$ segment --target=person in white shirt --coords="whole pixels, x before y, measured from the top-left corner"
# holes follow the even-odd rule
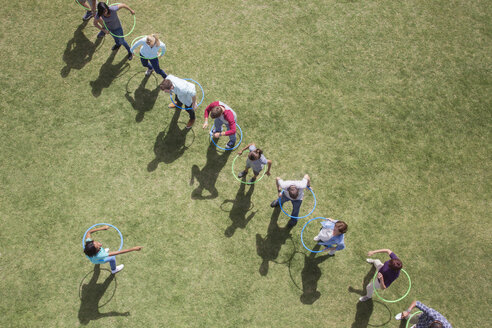
[[[290,228],[294,227],[297,223],[297,219],[293,217],[298,217],[300,208],[304,195],[304,189],[309,188],[311,184],[309,175],[306,174],[301,181],[288,180],[284,181],[279,177],[276,178],[276,183],[278,194],[278,198],[271,203],[271,207],[275,207],[279,206],[279,201],[283,204],[289,201],[293,202],[292,203],[293,207],[291,214],[291,218],[287,226]]]
[[[190,129],[193,125],[195,121],[195,110],[197,106],[196,95],[196,89],[194,84],[173,75],[169,75],[160,83],[160,89],[165,92],[171,94],[175,93],[175,103],[170,103],[168,107],[171,108],[176,108],[176,105],[182,108],[185,106],[190,118],[186,126],[187,129]]]
[[[151,75],[153,71],[159,74],[166,80],[167,74],[159,66],[159,61],[158,57],[166,52],[166,47],[164,43],[160,41],[157,34],[152,34],[138,40],[131,48],[131,52],[134,53],[136,48],[140,47],[140,56],[142,65],[147,68],[145,75],[147,76]],[[159,51],[163,52],[160,55]]]

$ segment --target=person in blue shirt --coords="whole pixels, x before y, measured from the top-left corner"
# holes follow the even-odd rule
[[[399,320],[408,318],[413,308],[416,307],[423,312],[418,315],[418,323],[410,328],[452,328],[451,324],[450,324],[445,317],[435,310],[427,306],[420,302],[415,300],[411,304],[407,310],[397,315],[396,318]]]
[[[101,243],[92,239],[92,233],[103,230],[108,230],[109,226],[108,225],[98,228],[91,229],[84,237],[85,241],[84,252],[88,257],[91,262],[95,264],[100,264],[109,262],[111,267],[111,273],[115,274],[123,269],[124,265],[122,264],[117,266],[115,256],[118,255],[134,251],[139,251],[144,247],[138,246],[128,249],[113,252],[109,252],[109,248],[103,248]]]
[[[313,239],[318,242],[319,245],[325,246],[324,251],[329,251],[329,255],[334,255],[336,251],[342,250],[345,248],[344,239],[344,235],[348,229],[348,225],[343,221],[334,220],[329,218],[321,222],[322,227],[316,237]]]

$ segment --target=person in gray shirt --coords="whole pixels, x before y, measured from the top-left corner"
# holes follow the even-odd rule
[[[304,195],[304,188],[310,188],[310,176],[306,174],[301,181],[288,180],[284,181],[279,177],[276,178],[276,183],[278,194],[278,198],[271,203],[270,207],[275,207],[279,206],[280,200],[284,204],[289,201],[293,202],[292,203],[293,207],[291,214],[291,218],[287,226],[290,228],[294,227],[297,223],[297,219],[293,217],[298,217],[300,208]]]

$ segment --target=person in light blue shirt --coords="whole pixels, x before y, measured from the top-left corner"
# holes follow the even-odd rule
[[[149,77],[152,73],[154,71],[159,74],[166,80],[167,75],[159,66],[159,62],[158,57],[164,54],[166,50],[165,44],[161,41],[159,39],[157,34],[152,34],[138,40],[133,46],[130,51],[133,53],[135,52],[136,48],[141,47],[140,52],[141,62],[143,66],[147,68],[145,75]]]
[[[318,234],[314,239],[315,241],[319,241],[318,244],[326,247],[322,251],[329,251],[329,255],[334,255],[336,250],[337,251],[345,249],[344,239],[344,235],[348,228],[347,224],[343,221],[335,220],[328,218],[321,222],[322,227]]]
[[[134,251],[139,251],[144,247],[138,246],[128,249],[113,252],[109,252],[109,248],[103,248],[101,243],[92,239],[92,233],[103,230],[108,230],[110,226],[106,226],[108,225],[98,228],[91,229],[84,237],[85,241],[84,252],[87,256],[91,262],[95,264],[110,263],[111,271],[112,274],[115,274],[123,269],[124,265],[122,264],[117,266],[115,256],[118,255]]]

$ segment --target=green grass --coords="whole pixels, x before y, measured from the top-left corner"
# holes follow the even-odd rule
[[[94,46],[97,32],[90,24],[80,26],[83,11],[70,1],[15,1],[4,4],[3,27],[0,31],[0,47],[3,57],[0,72],[0,182],[0,327],[69,327],[78,325],[129,327],[398,327],[392,317],[416,298],[443,313],[455,327],[488,327],[486,314],[492,302],[490,276],[491,194],[492,6],[489,1],[187,1],[128,1],[137,14],[137,27],[128,39],[158,31],[168,48],[160,63],[167,73],[200,81],[206,93],[194,130],[185,136],[180,132],[189,117],[168,109],[169,96],[154,90],[161,78],[152,77],[139,89],[145,71],[137,59],[126,63],[123,48],[111,59],[111,37]],[[319,203],[313,215],[342,219],[348,223],[347,249],[330,258],[308,253],[300,244],[301,223],[290,234],[284,228],[288,217],[268,206],[275,196],[274,177],[299,178],[308,172]],[[237,183],[230,171],[234,154],[223,156],[210,147],[207,133],[201,129],[203,108],[213,100],[222,100],[236,110],[244,135],[243,145],[254,141],[273,162],[272,176],[263,178],[252,190]],[[96,222],[109,222],[119,227],[125,238],[125,247],[144,245],[144,251],[118,257],[126,268],[113,279],[103,296],[99,287],[87,290],[93,267],[80,250],[83,231]],[[350,286],[360,290],[372,272],[364,260],[369,249],[390,248],[399,255],[412,279],[411,294],[398,304],[357,303],[358,294],[348,292]],[[405,290],[403,278],[388,294]],[[98,282],[102,284],[109,274],[102,265]],[[117,239],[98,233],[116,248]]]

